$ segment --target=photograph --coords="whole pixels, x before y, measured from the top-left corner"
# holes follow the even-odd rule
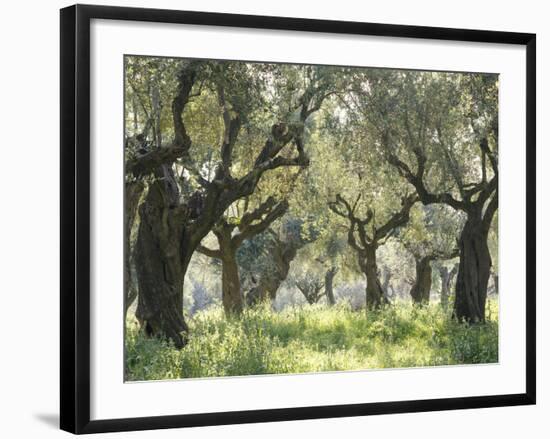
[[[124,132],[119,147],[124,149],[124,316],[124,378],[126,382],[436,367],[455,367],[499,363],[499,74],[495,72],[439,71],[355,66],[279,63],[261,61],[165,57],[124,54]]]

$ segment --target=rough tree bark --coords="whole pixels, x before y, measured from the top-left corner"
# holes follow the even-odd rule
[[[244,241],[252,238],[263,232],[275,221],[283,216],[288,209],[288,202],[284,200],[277,203],[273,197],[269,197],[266,201],[253,211],[245,213],[238,224],[228,222],[223,218],[219,220],[213,230],[218,242],[218,249],[214,250],[201,245],[197,247],[197,251],[214,258],[221,260],[222,266],[222,301],[226,315],[237,315],[241,313],[244,307],[244,297],[241,287],[239,268],[237,262],[237,251]],[[239,231],[234,234],[235,228]]]
[[[367,232],[367,227],[374,222],[375,212],[368,208],[366,217],[362,219],[356,216],[356,209],[360,199],[360,194],[352,205],[338,194],[334,202],[329,202],[329,208],[336,214],[348,220],[349,224],[348,233],[348,243],[357,253],[359,265],[366,278],[366,301],[367,309],[376,309],[388,302],[378,276],[378,270],[376,258],[376,252],[398,228],[408,223],[410,209],[418,200],[417,196],[407,196],[402,198],[402,207],[400,211],[395,213],[380,227],[373,223],[371,235]],[[356,233],[359,239],[355,238]]]
[[[185,271],[190,255],[186,248],[181,248],[179,244],[183,239],[183,229],[180,225],[184,218],[169,213],[169,208],[165,200],[166,190],[163,181],[158,180],[149,186],[145,201],[140,207],[140,223],[136,248],[136,269],[139,287],[138,306],[136,312],[136,316],[148,335],[161,335],[172,340],[176,347],[182,347],[185,343],[185,335],[188,329],[183,316],[183,297],[181,293]]]
[[[193,162],[189,154],[192,144],[184,123],[183,113],[192,96],[191,92],[201,68],[199,60],[183,64],[177,78],[177,91],[172,103],[174,138],[171,145],[155,149],[126,162],[126,173],[137,178],[149,175],[148,192],[140,209],[141,222],[136,245],[136,268],[139,290],[138,308],[136,314],[148,334],[170,338],[178,348],[184,346],[188,329],[183,316],[183,282],[192,255],[202,240],[234,201],[252,194],[264,173],[277,168],[293,166],[308,167],[309,161],[303,147],[303,135],[307,118],[320,108],[327,91],[313,82],[300,99],[300,122],[288,125],[275,124],[252,168],[243,176],[237,179],[231,175],[231,164],[232,152],[241,127],[240,109],[225,101],[222,87],[218,89],[220,103],[223,108],[224,136],[220,147],[222,161],[218,164],[212,181],[205,181],[198,170],[200,165]],[[186,200],[181,199],[172,169],[175,162],[183,166],[202,188]],[[295,156],[278,154],[287,144],[295,144]]]
[[[487,293],[487,289],[492,263],[487,240],[490,227],[484,227],[483,222],[473,215],[468,217],[459,241],[460,253],[460,259],[457,277],[456,292],[453,313],[458,319],[474,322],[481,322],[485,320],[485,308]]]

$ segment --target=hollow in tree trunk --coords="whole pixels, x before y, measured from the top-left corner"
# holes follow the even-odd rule
[[[480,219],[470,217],[466,222],[459,241],[460,259],[456,285],[456,291],[453,315],[459,320],[474,323],[485,321],[485,308],[488,283],[492,263],[487,241],[488,229]]]

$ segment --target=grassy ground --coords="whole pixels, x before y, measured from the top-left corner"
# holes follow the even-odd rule
[[[496,301],[488,301],[488,323],[471,326],[454,322],[438,304],[420,309],[404,302],[380,311],[369,312],[365,317],[365,311],[353,311],[345,305],[329,308],[322,306],[307,306],[300,308],[289,308],[278,314],[266,309],[246,310],[241,319],[226,320],[220,307],[197,313],[190,321],[191,337],[187,347],[177,351],[167,341],[146,338],[139,330],[137,322],[131,317],[127,322],[126,347],[127,362],[126,375],[128,380],[152,380],[194,377],[209,377],[326,371],[484,363],[498,362],[498,307]]]

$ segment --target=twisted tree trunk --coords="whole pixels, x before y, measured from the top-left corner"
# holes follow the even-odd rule
[[[333,212],[349,221],[348,236],[348,244],[356,251],[360,268],[365,275],[367,280],[366,291],[366,309],[376,309],[384,304],[388,304],[389,300],[385,295],[378,276],[378,269],[376,259],[376,252],[378,247],[386,243],[388,238],[398,229],[408,223],[410,210],[419,198],[415,195],[404,196],[401,201],[401,209],[397,212],[393,213],[384,224],[378,226],[374,224],[371,236],[367,233],[367,226],[373,223],[375,215],[373,209],[368,209],[366,217],[362,219],[356,216],[355,211],[362,194],[359,194],[353,206],[338,193],[334,202],[329,202],[329,207]],[[356,232],[359,239],[359,243],[355,236]]]
[[[219,249],[219,258],[222,264],[222,302],[226,316],[242,314],[244,306],[244,298],[242,293],[238,266],[236,256],[237,248],[232,244],[231,237],[232,227],[220,227],[214,231],[218,239]]]
[[[265,172],[283,167],[308,167],[309,159],[305,152],[303,141],[306,122],[310,115],[319,110],[327,95],[325,88],[313,82],[307,86],[300,98],[300,122],[292,124],[276,124],[250,170],[238,179],[231,174],[233,148],[239,135],[243,115],[246,111],[235,102],[226,102],[223,84],[217,84],[219,102],[223,110],[224,134],[220,147],[221,162],[217,165],[213,181],[207,181],[200,173],[201,164],[193,161],[189,153],[193,143],[185,127],[184,111],[192,96],[191,92],[205,62],[195,60],[183,63],[177,75],[177,84],[172,104],[172,115],[174,138],[171,145],[155,149],[126,160],[126,174],[137,178],[147,176],[151,178],[147,195],[140,209],[140,224],[136,246],[136,267],[139,289],[138,307],[136,314],[147,334],[170,338],[178,348],[184,345],[188,329],[183,316],[183,283],[193,252],[232,203],[253,193]],[[173,165],[177,160],[201,188],[183,203],[180,198],[178,183],[174,178]],[[291,142],[295,147],[293,156],[278,154]],[[235,271],[233,266],[226,271],[226,278],[234,280]]]
[[[361,265],[366,278],[366,305],[368,309],[376,309],[381,307],[385,302],[385,297],[378,275],[378,270],[376,258],[376,247],[368,245],[365,249],[365,253],[364,260]]]
[[[431,262],[432,258],[428,256],[415,258],[416,277],[413,285],[410,291],[410,294],[415,304],[420,305],[425,305],[429,303],[432,280],[432,271]]]
[[[242,294],[238,267],[235,254],[233,254],[222,257],[222,302],[226,315],[237,315],[243,312],[244,305],[244,299]]]
[[[145,201],[140,208],[140,215],[141,219],[136,247],[136,269],[140,294],[139,295],[136,316],[147,334],[164,336],[172,340],[177,348],[182,348],[185,343],[185,338],[188,328],[183,316],[183,281],[193,250],[189,247],[182,244],[184,240],[184,221],[179,217],[170,214],[168,205],[165,201],[163,183],[159,181],[150,185]]]
[[[445,204],[456,210],[462,211],[468,216],[460,236],[459,247],[459,265],[453,314],[456,319],[472,323],[483,322],[485,318],[485,308],[489,275],[492,262],[487,241],[492,220],[498,208],[498,156],[495,149],[498,139],[498,120],[492,120],[486,136],[479,138],[479,146],[481,158],[481,182],[465,184],[458,172],[453,177],[460,196],[458,200],[452,192],[431,193],[426,186],[424,180],[428,159],[423,149],[412,143],[409,148],[416,158],[416,171],[395,154],[389,132],[384,134],[382,141],[386,150],[388,160],[410,184],[414,186],[421,202],[425,205],[436,204]],[[489,181],[486,167],[487,158],[494,174]],[[489,138],[494,141],[494,149],[490,148]],[[439,141],[442,142],[441,133],[438,132]]]
[[[474,323],[485,321],[485,308],[488,283],[492,263],[487,241],[488,235],[488,229],[480,219],[470,216],[465,224],[459,240],[460,260],[456,285],[456,293],[453,314],[458,320],[463,320]]]
[[[290,243],[278,241],[273,249],[274,265],[264,272],[261,276],[257,285],[248,292],[246,299],[248,305],[253,306],[268,301],[273,302],[276,298],[277,292],[280,286],[288,276],[291,262],[295,259],[298,249],[302,247],[305,243]]]
[[[284,200],[277,203],[273,197],[269,197],[266,201],[251,212],[246,212],[238,223],[229,222],[222,218],[218,221],[213,230],[218,242],[218,250],[212,250],[202,245],[198,246],[198,251],[208,256],[220,259],[222,263],[222,301],[226,315],[237,315],[241,313],[244,307],[244,297],[241,288],[239,269],[237,262],[237,252],[243,242],[254,237],[263,232],[275,221],[283,216],[288,208],[288,202]],[[233,233],[236,228],[238,228],[237,234]]]

